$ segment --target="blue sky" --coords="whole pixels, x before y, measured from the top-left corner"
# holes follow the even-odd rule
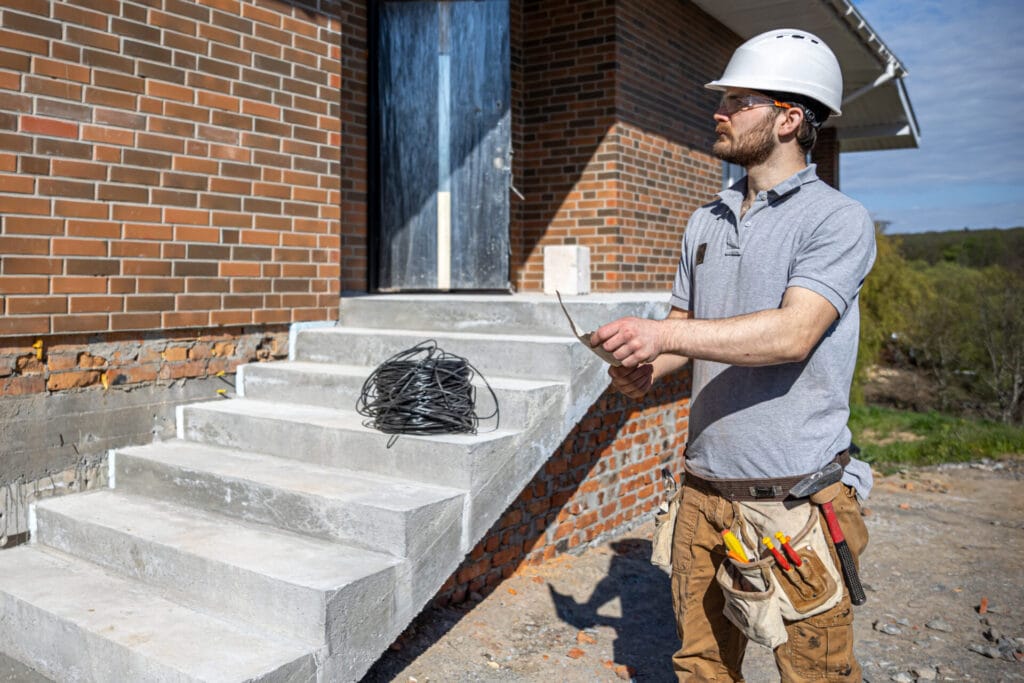
[[[1019,0],[854,0],[854,5],[910,73],[904,81],[922,133],[919,149],[844,154],[841,158],[840,183],[843,191],[861,201],[876,219],[891,221],[890,233],[1024,226],[1024,4]]]

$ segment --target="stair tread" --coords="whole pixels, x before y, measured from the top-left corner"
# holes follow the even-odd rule
[[[493,341],[498,335],[486,332],[470,332],[451,330],[423,330],[399,328],[384,330],[380,328],[349,326],[340,326],[309,329],[303,333],[310,335],[319,335],[323,334],[336,335],[381,336],[386,332],[387,336],[402,337],[414,336],[423,339],[443,340],[448,339]],[[565,333],[556,335],[534,333],[518,334],[501,334],[502,338],[512,339],[516,342],[548,343],[554,345],[563,345],[569,343],[579,343],[574,336],[566,320]],[[443,345],[439,341],[438,346],[443,349]]]
[[[136,447],[118,449],[116,452],[232,479],[250,481],[342,502],[351,502],[396,511],[406,511],[466,494],[464,490],[360,471],[315,465],[302,461],[180,440],[172,440]]]
[[[287,583],[318,590],[331,591],[364,577],[399,564],[398,558],[342,544],[295,534],[159,500],[112,490],[52,498],[38,503],[38,508],[51,510],[84,523],[104,527],[220,563],[268,576]]]
[[[301,422],[322,427],[379,435],[383,447],[391,436],[363,424],[367,419],[352,409],[322,407],[308,404],[285,403],[251,398],[239,398],[231,400],[216,400],[191,404],[185,407],[190,410],[207,410],[280,422]],[[486,426],[476,434],[443,434],[422,436],[410,435],[401,437],[407,439],[421,439],[457,445],[470,445],[504,438],[516,432],[505,429],[491,429]]]
[[[116,643],[146,658],[200,680],[246,680],[274,670],[279,666],[310,654],[309,647],[296,641],[244,629],[169,601],[141,583],[120,577],[87,562],[35,546],[22,546],[0,553],[0,592],[71,624],[99,638]]]
[[[308,373],[332,375],[338,377],[357,377],[365,380],[375,369],[366,366],[335,363],[304,361],[280,361],[271,363],[252,363],[245,366],[245,373],[265,371],[270,372],[278,371],[304,374]],[[525,391],[555,386],[564,386],[566,383],[553,380],[538,380],[504,376],[488,377],[486,379],[493,389],[501,389]],[[474,379],[474,384],[483,385],[479,373]]]

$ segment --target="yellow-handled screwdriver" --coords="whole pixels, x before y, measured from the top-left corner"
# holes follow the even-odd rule
[[[722,535],[727,548],[734,553],[745,563],[750,563],[747,555],[738,539],[731,530],[726,529],[722,531]]]

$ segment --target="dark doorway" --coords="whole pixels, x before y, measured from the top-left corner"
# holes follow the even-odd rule
[[[376,240],[372,279],[378,291],[509,290],[509,191],[511,167],[509,0],[387,1],[376,3],[376,49],[375,108],[376,143],[373,231]]]

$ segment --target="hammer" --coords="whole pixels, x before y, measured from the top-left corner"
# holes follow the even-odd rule
[[[852,604],[860,605],[866,602],[866,596],[858,574],[852,553],[848,546],[837,519],[831,501],[833,496],[827,494],[819,495],[840,481],[844,470],[838,462],[832,462],[817,472],[807,476],[790,489],[790,495],[796,498],[811,497],[811,502],[819,505],[824,513],[829,531],[838,557],[845,582],[849,591]]]

